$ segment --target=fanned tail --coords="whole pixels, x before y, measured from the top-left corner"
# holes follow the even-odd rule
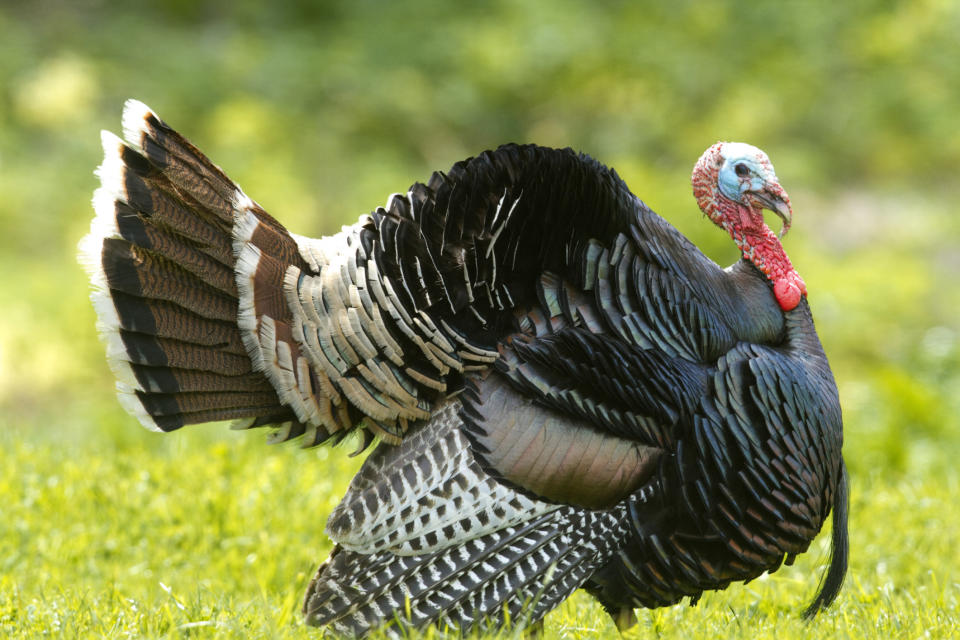
[[[281,401],[267,378],[253,367],[237,324],[238,299],[233,242],[235,202],[247,197],[223,172],[140,102],[127,101],[123,120],[125,140],[103,131],[104,160],[97,172],[102,184],[92,199],[96,213],[90,232],[81,243],[81,259],[90,274],[99,330],[108,348],[108,358],[118,380],[118,392],[123,405],[148,428],[167,432],[192,423],[243,418],[250,424],[294,422],[296,417]],[[283,229],[260,209],[264,224]]]

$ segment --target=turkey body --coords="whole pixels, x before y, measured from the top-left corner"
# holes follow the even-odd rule
[[[842,422],[837,390],[805,298],[785,312],[768,277],[747,258],[723,270],[630,192],[613,171],[574,151],[510,145],[478,155],[409,188],[337,235],[317,240],[290,234],[197,150],[140,103],[130,101],[124,113],[124,141],[106,133],[94,224],[82,248],[94,285],[93,298],[123,404],[148,427],[166,432],[193,423],[234,418],[242,428],[273,424],[275,440],[300,438],[305,446],[337,442],[355,431],[375,447],[326,525],[336,547],[309,587],[304,608],[307,622],[358,635],[396,620],[403,625],[447,624],[464,630],[536,622],[577,588],[587,588],[622,626],[631,622],[633,608],[662,606],[774,570],[807,549],[833,509],[835,558],[811,612],[830,603],[839,589],[846,563],[846,483],[842,457]]]

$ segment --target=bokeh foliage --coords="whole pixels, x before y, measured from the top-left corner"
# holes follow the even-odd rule
[[[635,192],[723,265],[736,258],[728,239],[701,219],[690,196],[689,169],[705,147],[719,139],[748,141],[767,150],[794,202],[795,224],[785,246],[808,284],[815,317],[840,385],[847,427],[846,455],[854,477],[854,527],[884,527],[859,515],[877,507],[869,498],[907,485],[902,510],[920,509],[908,496],[952,510],[956,498],[960,400],[960,219],[954,211],[960,192],[960,4],[950,0],[815,2],[574,1],[486,2],[338,0],[325,2],[173,1],[146,8],[114,0],[0,2],[0,345],[0,438],[6,466],[36,464],[52,446],[110,461],[145,449],[160,455],[189,441],[205,453],[237,438],[208,430],[167,445],[138,430],[116,404],[74,248],[91,219],[92,170],[100,161],[98,129],[118,130],[122,101],[140,98],[201,147],[268,210],[297,232],[313,236],[334,231],[435,170],[508,140],[574,147],[613,165]],[[318,466],[318,454],[275,449],[254,455],[266,465],[285,458]],[[925,567],[941,572],[941,589],[957,594],[947,577],[959,568],[956,550]],[[8,474],[3,495],[23,506],[31,480]],[[92,563],[79,567],[78,583],[89,589],[105,576]],[[9,578],[31,564],[14,553],[0,568]],[[875,566],[860,566],[877,585],[890,583]],[[311,500],[342,490],[347,471],[328,493],[312,488]],[[890,573],[902,549],[888,549]],[[293,508],[284,495],[276,499],[276,510]],[[0,545],[15,538],[0,524]],[[26,521],[25,540],[41,535]],[[315,504],[318,524],[330,506]]]

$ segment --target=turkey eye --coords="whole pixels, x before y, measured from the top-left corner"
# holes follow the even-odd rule
[[[750,173],[749,168],[744,164],[740,163],[735,166],[735,173],[740,177],[746,177]]]

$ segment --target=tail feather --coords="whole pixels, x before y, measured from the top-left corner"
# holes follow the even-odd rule
[[[142,104],[130,100],[124,109],[125,142],[109,133],[103,133],[104,160],[97,172],[102,184],[94,196],[95,217],[89,235],[81,242],[81,256],[93,283],[92,297],[111,366],[118,378],[118,392],[124,406],[148,428],[167,431],[192,423],[242,418],[251,424],[290,423],[287,433],[303,433],[302,427],[294,427],[294,417],[262,372],[255,371],[237,325],[238,299],[233,242],[233,201],[246,198],[236,185],[189,143],[167,127]],[[267,225],[277,224],[263,213]]]
[[[228,321],[236,319],[236,299],[222,293],[185,269],[152,250],[135,245],[118,238],[106,238],[103,242],[101,263],[109,288],[150,300],[166,300],[198,315],[218,320]]]
[[[159,394],[236,392],[241,393],[272,393],[272,387],[260,377],[248,376],[228,376],[210,372],[155,366],[132,365],[140,385],[149,389],[150,393]]]
[[[191,240],[174,234],[172,230],[141,216],[138,212],[124,203],[118,203],[116,216],[121,236],[133,245],[147,249],[177,265],[197,278],[227,295],[236,298],[236,283],[232,268],[212,256]]]
[[[135,100],[128,100],[125,105],[122,122],[124,137],[146,164],[161,171],[183,201],[212,218],[219,220],[225,229],[232,228],[234,211],[233,204],[239,190],[237,185],[195,147],[179,134],[164,123],[144,104]],[[135,170],[144,164],[133,164]]]
[[[162,171],[163,181],[170,185],[170,192],[208,222],[227,232],[233,228],[238,210],[245,209],[251,211],[262,225],[258,232],[264,234],[272,234],[274,241],[266,244],[259,235],[256,244],[285,263],[297,263],[301,260],[295,243],[291,242],[289,234],[283,226],[246,196],[242,191],[223,171],[187,140],[163,122],[144,103],[129,99],[125,105],[123,120],[124,137],[155,170]],[[231,251],[230,264],[234,263]]]
[[[186,425],[228,420],[236,421],[248,419],[254,417],[266,416],[267,420],[261,424],[274,426],[278,425],[282,427],[284,423],[293,420],[293,414],[284,408],[256,406],[246,407],[231,407],[223,409],[212,409],[200,411],[181,411],[175,414],[167,415],[149,413],[151,409],[155,409],[156,405],[149,400],[155,396],[144,394],[139,391],[135,392],[136,404],[124,405],[128,412],[140,418],[142,423],[147,424],[136,411],[145,411],[149,421],[149,428],[167,432],[176,430]],[[121,396],[122,402],[125,397]]]
[[[449,175],[435,174],[428,185],[416,184],[339,234],[318,240],[291,235],[196,148],[140,102],[127,101],[123,116],[124,139],[103,133],[104,160],[97,172],[102,184],[93,197],[96,216],[82,250],[94,285],[94,303],[126,406],[148,426],[158,428],[141,396],[153,393],[260,393],[249,377],[267,379],[277,394],[269,413],[247,412],[247,423],[291,415],[289,434],[302,433],[311,444],[355,429],[366,416],[369,429],[389,441],[397,442],[412,421],[425,419],[444,394],[457,391],[466,371],[484,368],[497,359],[496,340],[512,323],[509,309],[529,296],[530,270],[562,268],[579,249],[567,241],[581,235],[607,240],[635,219],[635,200],[612,172],[572,152],[510,146],[455,165]],[[164,412],[164,428],[219,416],[214,408],[194,411],[184,405],[180,422]],[[218,372],[230,379],[202,388],[208,379],[157,370]],[[542,170],[566,177],[563,193],[535,179]],[[597,209],[604,212],[594,234],[595,221],[576,212]],[[547,224],[548,238],[526,231]],[[190,379],[195,386],[179,388],[182,379]]]
[[[216,347],[210,347],[172,339],[162,338],[120,330],[128,361],[132,364],[150,367],[167,367],[173,370],[180,370],[215,373],[224,376],[241,377],[251,372],[248,356],[228,353]]]
[[[230,268],[234,262],[229,232],[232,225],[229,218],[224,218],[221,212],[208,210],[195,202],[190,193],[175,185],[161,167],[150,164],[136,148],[132,148],[109,132],[102,132],[102,141],[105,154],[104,161],[97,171],[102,187],[98,190],[99,200],[95,194],[94,206],[99,210],[102,205],[108,212],[117,206],[115,221],[120,226],[127,217],[144,216],[138,221],[163,227],[168,233],[175,234],[180,239],[195,243]]]
[[[234,321],[221,321],[203,317],[175,304],[160,300],[149,300],[114,290],[111,295],[118,318],[119,328],[131,332],[156,336],[162,338],[172,338],[199,345],[214,346],[226,353],[244,355],[246,350],[242,343]]]
[[[174,416],[219,411],[240,411],[240,415],[251,409],[259,409],[272,406],[273,398],[273,392],[179,392],[169,394],[152,392],[141,394],[141,400],[154,417]]]

